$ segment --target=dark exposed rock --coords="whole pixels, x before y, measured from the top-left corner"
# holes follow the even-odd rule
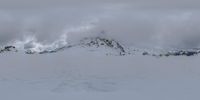
[[[82,40],[81,41],[81,45],[89,46],[90,47],[94,47],[98,48],[103,46],[106,47],[116,50],[120,53],[118,54],[122,56],[126,54],[126,51],[123,45],[116,41],[117,40],[105,38],[99,37],[95,37],[93,38],[85,38]]]
[[[10,51],[17,52],[17,50],[15,46],[6,46],[0,50],[0,53],[5,52],[6,52]]]
[[[181,56],[192,56],[196,55],[200,53],[199,51],[189,51],[179,50],[181,51],[169,52],[168,55]]]
[[[60,47],[55,47],[36,49],[32,48],[30,49],[24,48],[24,52],[27,54],[40,54],[55,53],[60,51],[66,49],[79,46],[86,47],[92,47],[99,48],[103,47],[103,49],[107,49],[104,51],[106,51],[106,55],[119,55],[121,56],[134,54],[136,52],[140,52],[140,55],[141,54],[145,56],[163,57],[176,56],[194,56],[200,54],[200,48],[190,49],[184,49],[176,50],[178,49],[172,50],[157,50],[157,52],[155,52],[151,50],[146,50],[144,51],[139,49],[137,51],[136,49],[132,50],[129,48],[127,48],[119,42],[113,39],[97,36],[99,37],[91,37],[85,38],[78,43],[73,45],[64,46]],[[4,46],[4,47],[0,49],[0,53],[7,52],[16,52],[18,51],[16,47],[14,46]],[[111,50],[109,51],[111,52],[107,52],[107,51]],[[141,52],[142,51],[142,54]]]
[[[165,56],[163,57],[176,56],[194,56],[199,54],[200,53],[200,49],[192,49],[190,50],[179,50],[169,51],[165,53],[161,53],[155,54],[154,53],[144,52],[143,55],[149,55],[158,57],[162,57]]]
[[[142,55],[149,55],[149,53],[145,51],[145,52],[142,53]]]

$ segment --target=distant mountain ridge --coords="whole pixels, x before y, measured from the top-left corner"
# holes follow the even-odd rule
[[[43,54],[54,53],[72,48],[76,47],[83,48],[92,48],[93,50],[98,52],[98,50],[106,50],[105,54],[108,55],[108,54],[113,55],[123,56],[130,55],[138,53],[145,56],[165,57],[174,56],[194,56],[199,54],[200,53],[200,49],[197,49],[199,48],[184,50],[186,49],[174,50],[168,50],[170,51],[165,50],[164,52],[159,52],[159,50],[155,51],[156,52],[152,52],[149,50],[142,50],[144,49],[135,50],[134,48],[132,49],[129,48],[122,43],[114,39],[107,38],[98,36],[96,37],[87,37],[82,39],[79,43],[71,45],[66,45],[59,47],[57,47],[49,49],[48,48],[38,51],[33,50],[35,49],[28,49],[24,48],[25,55],[26,54]],[[11,46],[4,46],[4,47],[0,49],[0,53],[11,52],[16,52],[20,51],[13,45],[9,45]]]

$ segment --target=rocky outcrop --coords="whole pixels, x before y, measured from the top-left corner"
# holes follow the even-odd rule
[[[155,53],[157,54],[153,53],[150,53],[146,51],[141,54],[143,55],[147,55],[159,57],[163,57],[176,56],[194,56],[199,54],[200,53],[200,49],[191,49],[189,50],[176,50],[168,51],[164,53]]]
[[[100,37],[95,37],[91,38],[85,38],[82,40],[81,41],[80,45],[88,47],[102,48],[101,47],[109,48],[118,52],[121,56],[126,54],[126,52],[125,48],[122,44],[117,41],[113,39],[104,38]]]
[[[117,55],[122,56],[136,54],[141,54],[145,56],[163,57],[176,56],[194,56],[200,54],[200,50],[199,48],[191,49],[185,49],[167,50],[154,50],[145,49],[147,50],[141,49],[135,49],[137,48],[130,49],[128,48],[120,42],[119,42],[114,39],[103,37],[98,36],[96,37],[89,37],[82,39],[79,43],[71,45],[70,44],[66,45],[45,47],[30,46],[25,48],[16,48],[16,47],[11,45],[9,46],[4,46],[4,47],[0,49],[0,53],[9,52],[17,52],[18,50],[18,49],[23,51],[27,54],[43,54],[54,53],[71,48],[80,49],[89,49],[89,51],[93,51],[102,52],[98,50],[103,50],[103,53],[107,55]]]
[[[16,52],[18,51],[15,46],[7,46],[3,47],[1,50],[0,48],[0,53],[7,52],[11,51]]]

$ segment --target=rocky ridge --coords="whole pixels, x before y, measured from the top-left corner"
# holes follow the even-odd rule
[[[75,47],[90,48],[92,48],[96,50],[101,49],[109,49],[106,55],[108,54],[122,56],[129,55],[141,52],[141,55],[148,56],[162,57],[177,56],[194,56],[199,54],[200,53],[200,49],[199,48],[191,49],[185,49],[167,50],[169,51],[165,50],[164,52],[151,52],[147,50],[141,50],[143,49],[137,50],[133,49],[131,50],[124,45],[120,42],[119,42],[114,39],[107,38],[103,37],[87,37],[83,39],[77,44],[70,45],[66,45],[64,46],[48,49],[43,49],[39,51],[34,51],[34,49],[24,49],[23,51],[27,54],[45,54],[54,53],[65,50]],[[4,47],[0,49],[0,53],[11,52],[16,52],[20,51],[15,46],[9,45],[11,46],[4,46]]]

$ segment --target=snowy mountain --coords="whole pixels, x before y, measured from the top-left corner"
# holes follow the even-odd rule
[[[85,48],[89,47],[90,48],[103,49],[101,48],[105,49],[109,49],[111,51],[107,53],[111,53],[111,54],[115,52],[116,53],[121,56],[125,55],[126,53],[126,49],[124,45],[123,45],[119,42],[113,39],[104,38],[98,37],[93,37],[91,38],[86,38],[82,39],[79,45],[83,46],[81,47],[87,47]]]
[[[62,49],[62,51],[51,54],[35,54],[29,55],[19,51],[16,53],[6,53],[15,47],[6,47],[3,53],[0,54],[1,69],[0,72],[0,96],[5,100],[67,100],[65,99],[74,100],[124,100],[122,99],[131,100],[135,99],[138,100],[162,100],[163,98],[167,100],[196,100],[199,96],[200,84],[199,75],[200,71],[199,62],[199,56],[187,57],[180,56],[178,57],[163,57],[161,58],[145,56],[142,55],[143,51],[136,51],[141,55],[125,56],[109,56],[105,55],[101,48],[92,47],[82,46],[75,46],[68,49]],[[98,52],[90,51],[92,49]]]
[[[164,57],[173,56],[194,56],[199,54],[200,53],[200,49],[197,48],[193,49],[171,49],[167,50],[153,49],[147,49],[137,48],[137,49],[133,47],[130,48],[122,43],[117,41],[117,40],[104,37],[96,36],[98,37],[88,37],[81,39],[79,43],[70,45],[71,44],[65,45],[59,45],[59,42],[52,44],[54,45],[46,46],[41,46],[38,48],[39,47],[33,45],[37,45],[35,42],[35,44],[31,42],[26,44],[24,44],[23,48],[22,52],[23,51],[27,54],[40,54],[55,53],[57,52],[66,50],[67,51],[69,49],[85,49],[89,51],[103,53],[101,54],[110,55],[117,55],[122,56],[129,55],[140,54],[146,56]],[[13,45],[11,46],[7,46],[3,47],[0,51],[0,53],[9,52],[16,52],[20,51],[18,48]]]
[[[126,54],[126,48],[121,43],[116,41],[117,40],[105,38],[99,37],[89,37],[81,39],[79,43],[74,44],[70,45],[71,44],[65,44],[61,42],[56,42],[50,45],[43,45],[35,41],[31,41],[23,43],[20,44],[20,47],[16,47],[15,45],[19,45],[17,43],[11,46],[6,46],[1,49],[1,53],[8,51],[16,51],[14,52],[20,51],[20,50],[25,52],[27,54],[40,54],[53,53],[58,52],[62,50],[66,50],[72,48],[79,47],[79,49],[83,48],[87,49],[87,48],[91,50],[92,48],[95,52],[96,51],[102,50],[107,52],[104,53],[108,54],[112,54],[121,55],[121,56]]]

